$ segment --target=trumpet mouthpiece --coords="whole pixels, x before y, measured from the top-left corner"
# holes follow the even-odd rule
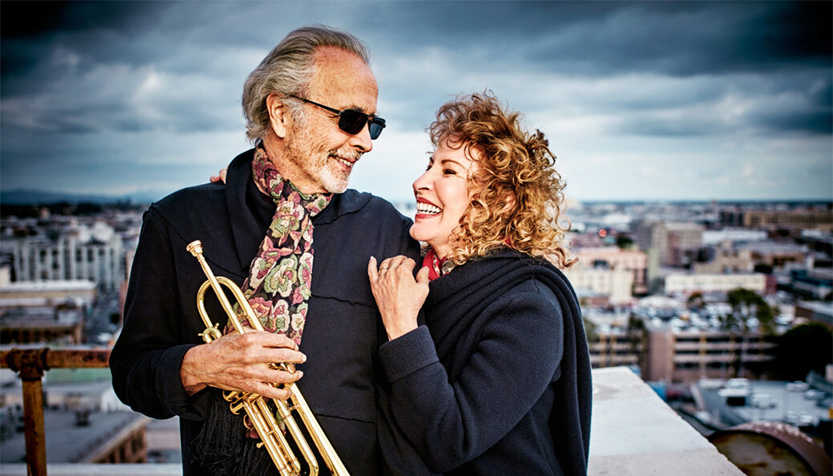
[[[186,249],[195,257],[202,254],[203,253],[202,244],[200,240],[196,240],[187,245]]]

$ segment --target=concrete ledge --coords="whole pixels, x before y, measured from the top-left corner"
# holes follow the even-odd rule
[[[629,369],[622,367],[593,370],[594,394],[590,452],[589,475],[644,476],[673,474],[677,476],[744,476],[741,471],[716,450],[717,449],[665,404],[654,391]]]
[[[625,366],[593,370],[594,388],[593,413],[591,436],[589,475],[642,476],[662,475],[689,476],[745,476],[742,472],[730,462],[709,442],[665,404],[653,390]],[[171,464],[48,464],[49,476],[182,476],[181,463]],[[26,476],[26,467],[22,464],[0,465],[0,473],[4,476]]]

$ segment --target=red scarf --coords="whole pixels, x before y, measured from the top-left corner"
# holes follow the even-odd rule
[[[429,281],[432,281],[442,275],[442,267],[446,260],[446,258],[439,259],[433,248],[431,248],[425,256],[423,260],[422,267],[429,267]]]
[[[429,281],[432,281],[454,268],[452,267],[444,272],[443,267],[448,257],[440,259],[436,254],[433,248],[429,248],[428,253],[423,257],[422,267],[429,267]],[[508,247],[514,249],[511,242],[511,238],[507,237],[503,243]]]

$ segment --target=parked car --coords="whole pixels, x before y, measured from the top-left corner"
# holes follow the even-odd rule
[[[797,382],[786,383],[786,390],[792,392],[804,392],[808,390],[810,386],[806,382],[796,381]]]
[[[793,411],[789,411],[785,413],[784,420],[787,423],[796,426],[802,427],[809,426],[813,426],[817,424],[816,418],[808,412],[804,411],[797,412]]]
[[[819,390],[813,389],[809,389],[811,390],[807,390],[804,394],[804,397],[809,400],[816,400],[822,398],[825,394],[825,393]]]
[[[750,383],[748,379],[744,378],[730,378],[726,383],[725,388],[732,389],[750,389]]]
[[[753,394],[750,398],[750,405],[754,407],[763,409],[770,408],[774,408],[778,406],[777,402],[775,398],[768,394]]]

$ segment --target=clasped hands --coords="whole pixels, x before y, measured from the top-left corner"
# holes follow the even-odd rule
[[[304,374],[300,371],[291,372],[279,369],[274,363],[300,364],[306,361],[306,356],[299,351],[296,343],[284,335],[260,331],[251,331],[243,334],[235,333],[228,334],[208,344],[194,346],[184,356],[180,370],[180,375],[185,389],[189,396],[194,394],[208,386],[226,390],[233,390],[258,394],[272,399],[285,400],[291,396],[291,390],[284,388],[279,388],[274,385],[293,383],[299,380]]]

